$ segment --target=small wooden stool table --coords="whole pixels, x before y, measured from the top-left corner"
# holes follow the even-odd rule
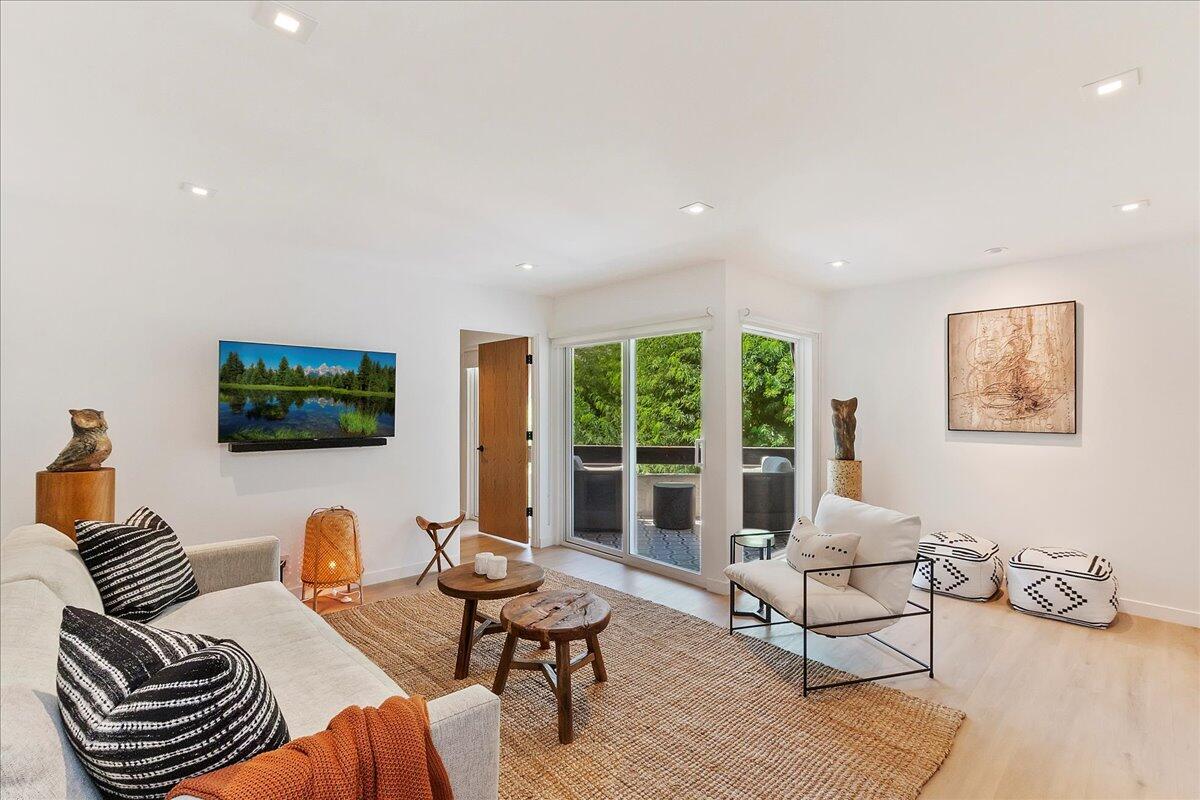
[[[500,599],[528,593],[537,589],[544,582],[544,572],[541,567],[529,562],[509,561],[507,577],[492,581],[484,575],[475,575],[473,563],[461,564],[437,575],[438,588],[444,595],[465,600],[454,676],[458,679],[466,678],[469,671],[470,658],[474,643],[484,636],[504,631],[500,621],[478,611],[478,601]],[[482,623],[476,628],[475,622]]]
[[[573,590],[539,591],[510,601],[501,608],[501,623],[508,632],[493,687],[493,693],[500,695],[505,687],[510,669],[541,671],[555,694],[557,703],[559,742],[566,744],[573,742],[573,718],[571,684],[571,674],[590,663],[597,683],[607,681],[607,675],[597,635],[606,628],[610,621],[611,607],[606,601],[589,592]],[[555,662],[514,660],[513,656],[518,638],[555,645]],[[573,659],[570,655],[570,641],[586,640],[587,651]]]

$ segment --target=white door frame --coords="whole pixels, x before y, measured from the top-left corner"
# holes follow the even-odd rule
[[[478,520],[479,494],[479,408],[478,366],[466,368],[466,449],[464,455],[467,461],[467,506],[466,511],[469,519]]]

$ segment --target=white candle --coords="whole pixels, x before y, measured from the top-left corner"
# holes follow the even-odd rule
[[[476,555],[474,563],[474,573],[478,575],[485,575],[488,573],[489,561],[495,556],[490,552],[481,552]]]
[[[488,559],[487,574],[488,578],[494,580],[505,578],[507,573],[507,558],[503,556],[493,556]]]

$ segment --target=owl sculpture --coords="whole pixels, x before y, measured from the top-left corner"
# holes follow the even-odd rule
[[[104,460],[111,454],[112,448],[111,442],[107,434],[107,424],[102,411],[91,409],[70,409],[73,438],[53,462],[45,468],[49,471],[80,471],[98,469]]]

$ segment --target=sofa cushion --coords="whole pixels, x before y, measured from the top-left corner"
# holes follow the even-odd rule
[[[124,524],[80,520],[76,522],[76,537],[79,551],[102,598],[106,614],[147,623],[169,605],[196,597],[199,593],[191,565],[175,532],[164,520],[148,508],[141,507]]]
[[[921,532],[921,519],[917,517],[827,493],[821,498],[814,522],[822,532],[831,533],[853,532],[859,534],[860,540],[854,563],[880,563],[915,559]],[[851,570],[849,586],[858,589],[876,600],[893,614],[902,613],[909,597],[914,565]]]
[[[36,580],[22,580],[3,584],[0,588],[0,609],[4,610],[0,618],[0,681],[3,685],[23,684],[45,693],[54,694],[58,646],[58,632],[64,603],[45,584]]]
[[[44,524],[35,524],[14,529],[0,544],[0,584],[26,580],[40,581],[65,604],[73,605],[97,612],[103,612],[103,604],[99,593],[73,541],[66,535]],[[58,617],[55,613],[54,623],[57,629]]]
[[[731,564],[723,571],[727,578],[766,602],[796,624],[804,624],[804,578],[783,559],[771,559]],[[807,624],[811,626],[848,620],[878,617],[889,613],[881,604],[864,593],[850,586],[839,590],[809,578],[807,582],[808,615]],[[829,636],[856,635],[873,632],[887,627],[892,621],[877,621],[820,629],[816,632]]]
[[[70,746],[63,730],[57,697],[51,692],[39,691],[26,684],[5,684],[0,689],[0,794],[7,800],[44,800],[48,798],[71,798],[75,800],[93,800],[100,797],[98,792]]]
[[[0,589],[0,707],[0,796],[16,800],[69,797],[90,800],[99,796],[75,754],[62,727],[55,686],[59,624],[64,604],[48,587],[37,579],[4,583]],[[55,531],[56,536],[70,540]]]
[[[293,737],[320,732],[337,713],[349,705],[378,705],[392,695],[406,696],[402,689],[372,662],[340,637],[320,616],[305,606],[279,582],[264,582],[207,594],[168,609],[152,623],[158,627],[236,640],[245,647],[266,676]]]

